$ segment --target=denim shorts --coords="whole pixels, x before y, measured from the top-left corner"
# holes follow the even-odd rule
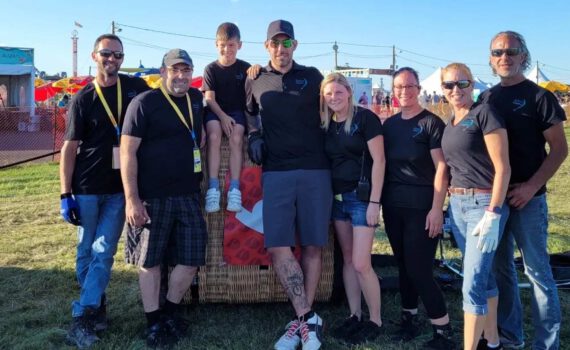
[[[340,195],[335,195],[332,212],[332,219],[342,221],[351,221],[353,227],[360,226],[368,227],[366,216],[368,205],[368,203],[357,199],[356,189],[355,191],[344,193]],[[342,196],[342,201],[338,200],[338,196]]]

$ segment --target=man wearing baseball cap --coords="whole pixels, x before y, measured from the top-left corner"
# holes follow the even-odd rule
[[[203,106],[201,91],[189,87],[193,70],[193,63],[187,52],[181,49],[172,49],[165,54],[161,69],[162,83],[159,89],[152,90],[135,98],[127,110],[121,141],[121,172],[126,198],[126,218],[128,225],[126,252],[126,261],[139,267],[139,281],[144,309],[148,324],[146,341],[149,347],[169,346],[184,337],[187,326],[177,315],[180,302],[190,285],[199,266],[205,264],[205,248],[207,240],[207,232],[200,205],[200,183],[202,176],[200,153],[204,133],[202,123]],[[164,307],[160,308],[159,299],[161,275],[160,264],[165,259],[172,268],[168,282],[168,290]]]
[[[270,56],[270,61],[257,78],[246,80],[246,114],[248,118],[249,138],[249,156],[254,162],[263,166],[263,219],[265,246],[271,256],[273,267],[295,310],[295,316],[286,327],[285,333],[274,345],[277,350],[296,349],[301,342],[303,350],[320,349],[323,320],[311,309],[321,272],[321,249],[327,244],[332,198],[332,187],[328,160],[324,152],[323,132],[320,127],[319,104],[319,92],[322,75],[316,68],[299,65],[292,58],[297,45],[292,24],[284,20],[277,20],[269,24],[265,46]],[[291,249],[297,244],[296,233],[302,250],[301,264],[296,260]]]

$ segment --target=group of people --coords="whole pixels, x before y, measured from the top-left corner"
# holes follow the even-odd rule
[[[107,33],[96,40],[92,56],[97,65],[97,77],[72,99],[61,160],[61,213],[65,220],[79,227],[76,268],[81,293],[72,305],[73,320],[66,337],[68,343],[86,349],[99,340],[96,332],[106,328],[106,289],[123,224],[127,222],[126,260],[139,268],[139,284],[147,322],[146,341],[150,347],[168,346],[184,337],[188,326],[179,313],[180,303],[199,266],[204,264],[207,233],[202,211],[219,211],[222,187],[218,179],[222,133],[230,139],[230,183],[227,192],[227,211],[241,211],[240,179],[242,138],[247,134],[249,159],[263,167],[263,221],[265,245],[275,272],[295,311],[274,347],[278,350],[322,348],[323,321],[313,307],[322,266],[321,251],[328,242],[329,223],[333,222],[343,255],[343,277],[350,314],[333,328],[332,335],[348,345],[373,341],[387,332],[381,316],[380,282],[371,265],[372,246],[381,206],[386,232],[398,263],[401,301],[401,323],[391,339],[404,342],[419,336],[418,303],[421,297],[433,328],[433,338],[424,345],[433,349],[456,349],[444,296],[433,278],[432,265],[443,221],[443,207],[447,193],[453,234],[464,256],[464,345],[465,349],[523,348],[522,311],[513,256],[516,241],[532,286],[534,349],[559,349],[560,307],[548,261],[545,186],[568,154],[562,123],[567,118],[552,95],[523,77],[531,56],[520,33],[501,32],[491,40],[490,65],[502,81],[474,102],[472,98],[473,77],[467,65],[453,62],[442,71],[442,89],[455,114],[448,124],[419,105],[420,86],[417,71],[405,66],[393,74],[393,94],[402,110],[382,123],[374,113],[355,104],[352,89],[343,74],[333,73],[324,78],[316,68],[298,64],[292,58],[298,44],[292,24],[284,19],[269,23],[265,44],[270,63],[248,72],[249,64],[236,58],[241,42],[238,27],[230,23],[221,24],[215,37],[219,58],[205,69],[203,90],[207,107],[204,111],[202,92],[189,86],[194,66],[187,52],[178,48],[166,52],[161,66],[162,85],[151,91],[142,80],[117,74],[124,57],[121,39]],[[208,147],[208,186],[203,209],[199,185],[202,178],[201,152]],[[160,303],[161,263],[171,266],[165,303]],[[297,260],[290,248],[300,243],[301,259]],[[368,308],[368,319],[363,319],[362,295]]]

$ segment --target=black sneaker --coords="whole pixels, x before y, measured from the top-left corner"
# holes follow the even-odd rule
[[[341,340],[345,340],[349,336],[356,332],[356,331],[360,326],[361,322],[356,315],[350,315],[349,317],[345,318],[343,322],[337,327],[332,330],[332,336],[337,339]]]
[[[361,344],[375,340],[379,336],[385,333],[385,327],[379,326],[372,321],[368,320],[362,322],[358,330],[351,336],[347,337],[347,342],[353,345]]]
[[[503,349],[503,346],[500,342],[498,346],[493,348],[488,346],[488,342],[485,338],[481,338],[479,341],[477,346],[477,350],[498,350]]]
[[[86,349],[90,347],[100,340],[97,336],[94,328],[92,319],[90,315],[84,315],[82,316],[73,318],[73,321],[66,335],[65,343],[71,346],[75,346],[80,349]]]
[[[169,339],[169,343],[176,343],[187,335],[187,331],[189,327],[188,321],[182,318],[175,316],[163,316],[162,322],[164,329]]]
[[[452,350],[456,349],[456,345],[452,338],[453,333],[450,324],[443,326],[438,326],[432,325],[433,331],[433,337],[429,342],[424,343],[424,347],[427,349],[442,350]]]
[[[391,340],[398,342],[402,341],[406,342],[411,340],[417,337],[420,333],[420,329],[418,325],[417,316],[406,311],[401,312],[401,322],[397,331],[391,336]]]
[[[151,348],[156,348],[169,347],[168,335],[161,322],[159,322],[147,328],[145,335],[146,341],[147,346]]]
[[[94,316],[94,328],[96,332],[103,331],[107,329],[108,327],[107,312],[106,307],[106,296],[107,295],[103,294],[101,299],[101,303]]]

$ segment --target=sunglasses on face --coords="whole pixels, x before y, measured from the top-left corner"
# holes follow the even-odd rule
[[[519,55],[522,51],[521,48],[508,48],[506,49],[492,49],[491,52],[491,56],[496,57],[500,57],[504,55],[502,54],[505,54],[510,57]]]
[[[270,42],[270,46],[273,48],[278,48],[280,44],[282,44],[284,48],[291,48],[293,44],[293,39],[290,38],[282,40],[275,39],[271,39]]]
[[[99,55],[105,58],[109,58],[113,55],[115,59],[121,59],[124,57],[124,53],[120,51],[114,51],[107,49],[103,49],[98,51]]]
[[[459,80],[457,81],[445,81],[441,83],[442,88],[448,90],[452,90],[456,86],[460,89],[464,89],[469,87],[471,85],[471,81],[467,80]]]

